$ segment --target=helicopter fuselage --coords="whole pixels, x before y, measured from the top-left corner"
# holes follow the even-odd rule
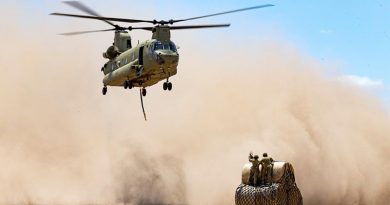
[[[124,86],[126,81],[131,83],[133,87],[140,87],[144,88],[155,84],[162,80],[166,80],[177,73],[177,69],[179,57],[175,44],[171,40],[160,41],[155,39],[151,39],[138,44],[138,45],[123,52],[108,61],[103,67],[104,77],[103,82],[104,86]]]

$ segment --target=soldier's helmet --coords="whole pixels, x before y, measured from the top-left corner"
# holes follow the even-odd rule
[[[263,153],[263,157],[268,157],[268,154],[267,153]]]
[[[258,159],[259,157],[260,156],[256,155],[255,154],[254,159]]]

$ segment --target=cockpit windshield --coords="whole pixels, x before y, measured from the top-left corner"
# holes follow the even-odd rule
[[[176,52],[177,50],[175,44],[173,42],[169,42],[163,43],[159,41],[155,42],[154,46],[154,50],[170,50]]]

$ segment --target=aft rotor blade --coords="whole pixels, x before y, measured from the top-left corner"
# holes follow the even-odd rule
[[[201,16],[195,17],[184,19],[178,20],[174,20],[172,21],[173,23],[192,20],[203,18],[215,16],[227,14],[232,13],[244,11],[255,9],[263,8],[268,7],[275,6],[271,4],[264,4],[266,5],[262,5],[251,7],[245,8],[234,10],[228,11],[212,14]]]
[[[112,29],[99,30],[85,31],[74,32],[62,33],[58,35],[64,35],[68,36],[77,35],[91,33],[100,32],[109,31],[113,31],[117,29],[114,28]]]
[[[116,18],[108,17],[97,16],[79,15],[72,14],[60,13],[51,13],[51,15],[64,16],[70,17],[83,18],[91,19],[112,21],[122,22],[131,23],[154,23],[154,21],[147,20],[131,19]]]
[[[66,1],[62,2],[70,6],[86,13],[94,16],[100,16],[98,17],[102,16],[90,8],[80,2],[76,1]],[[111,22],[110,22],[106,20],[101,20],[115,27],[116,25]]]
[[[169,28],[172,30],[189,29],[193,29],[210,28],[215,28],[224,27],[228,27],[231,25],[229,24],[211,24],[207,25],[196,25],[180,26],[170,26]]]

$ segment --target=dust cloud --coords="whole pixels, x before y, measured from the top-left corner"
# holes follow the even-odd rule
[[[7,30],[2,30],[0,61],[1,72],[0,81],[1,112],[0,119],[0,204],[209,204],[213,205],[234,204],[234,190],[240,182],[241,167],[246,161],[249,150],[258,153],[267,152],[275,159],[291,162],[295,168],[297,183],[302,192],[305,204],[386,204],[390,199],[390,120],[388,112],[378,99],[366,92],[337,81],[337,71],[329,72],[331,66],[322,65],[315,60],[280,41],[275,41],[266,45],[256,46],[257,50],[246,50],[238,46],[234,52],[210,48],[204,55],[194,52],[204,47],[186,41],[182,42],[181,59],[178,76],[171,78],[175,90],[165,93],[159,85],[149,89],[145,100],[149,121],[143,122],[137,90],[128,91],[118,88],[110,88],[107,97],[100,94],[102,75],[99,70],[104,61],[100,58],[101,53],[111,41],[103,42],[96,40],[97,36],[66,38],[54,35],[48,29],[41,33],[30,32],[8,25]]]

